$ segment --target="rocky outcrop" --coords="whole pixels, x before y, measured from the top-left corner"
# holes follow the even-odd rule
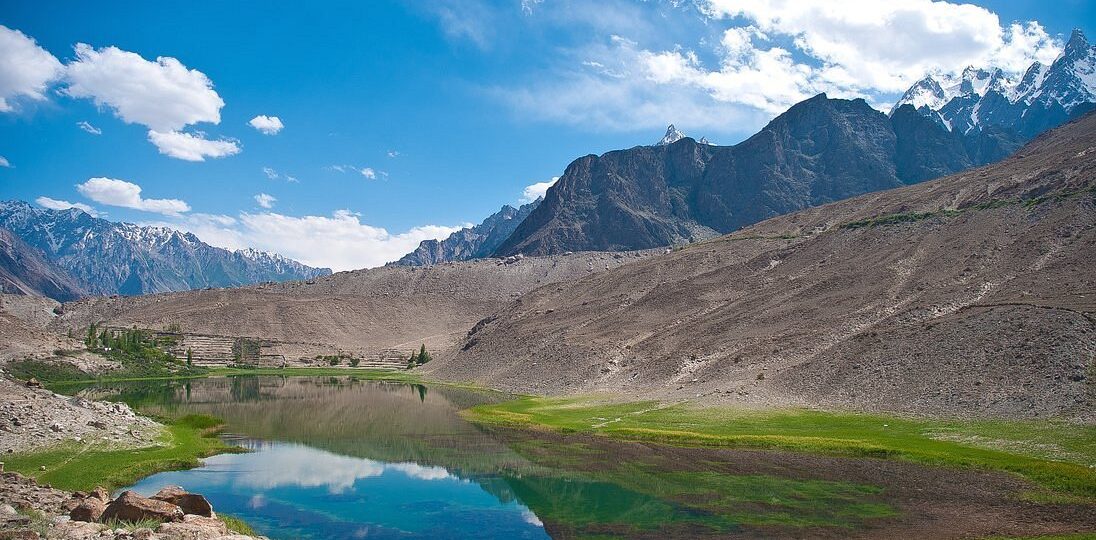
[[[60,540],[253,540],[257,538],[233,533],[222,520],[218,519],[211,506],[201,495],[189,493],[177,486],[169,486],[148,499],[128,490],[112,501],[105,489],[98,488],[90,492],[66,492],[39,485],[32,479],[11,472],[0,475],[0,538],[40,539],[43,530],[46,538]],[[132,528],[132,524],[152,522],[161,522],[153,527]]]
[[[583,157],[572,162],[541,203],[496,251],[497,257],[516,254],[539,255],[592,250],[617,251],[642,249],[692,242],[724,234],[768,218],[870,192],[898,187],[960,170],[982,162],[971,158],[963,142],[935,123],[901,115],[896,122],[861,100],[830,99],[822,94],[794,106],[744,142],[734,146],[705,145],[686,137],[666,145],[645,146]]]
[[[135,522],[147,520],[163,521],[180,521],[185,514],[179,506],[165,501],[143,497],[132,491],[126,491],[107,505],[99,520],[104,521],[116,521]]]
[[[150,498],[179,506],[185,514],[197,515],[207,517],[214,517],[212,506],[202,495],[190,493],[186,492],[182,487],[176,486],[169,486],[162,489]]]

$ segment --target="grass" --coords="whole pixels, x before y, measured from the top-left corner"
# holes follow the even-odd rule
[[[698,409],[682,405],[662,406],[649,402],[607,403],[588,398],[548,398],[524,397],[512,401],[475,407],[462,413],[470,420],[483,423],[596,434],[630,440],[644,440],[683,445],[763,448],[859,457],[897,459],[933,465],[991,469],[1019,474],[1051,492],[1030,494],[1034,498],[1053,499],[1057,495],[1090,503],[1096,502],[1096,435],[1096,428],[1055,422],[1029,422],[917,420],[877,415],[796,410],[758,411],[717,408]]]
[[[100,485],[110,490],[130,485],[144,477],[158,472],[196,467],[201,458],[228,451],[237,451],[236,447],[228,446],[214,435],[222,421],[206,415],[188,415],[174,420],[168,420],[168,425],[153,446],[136,449],[111,448],[100,444],[83,444],[70,441],[55,447],[38,452],[6,455],[4,459],[6,469],[18,472],[35,479],[40,483],[67,490],[91,490]]]
[[[234,516],[218,513],[217,516],[227,527],[231,533],[249,536],[258,536],[258,533],[248,524],[244,521]]]

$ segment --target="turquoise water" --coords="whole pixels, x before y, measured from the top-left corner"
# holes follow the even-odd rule
[[[621,442],[599,437],[489,428],[465,422],[459,411],[475,405],[509,399],[506,395],[449,388],[327,377],[232,377],[178,382],[151,381],[94,386],[83,391],[88,397],[122,399],[146,413],[164,416],[208,413],[226,421],[225,438],[249,451],[209,457],[200,468],[151,475],[131,487],[147,496],[170,484],[207,496],[217,512],[238,517],[271,539],[446,538],[508,539],[565,538],[669,538],[784,537],[839,536],[894,514],[876,487],[838,481],[846,467],[863,463],[809,461],[800,465],[778,453],[740,452]]]
[[[463,478],[442,467],[409,462],[389,462],[345,456],[294,443],[266,442],[248,439],[240,442],[253,452],[242,454],[223,454],[207,459],[203,468],[152,475],[132,487],[141,494],[150,495],[167,485],[181,485],[190,491],[204,494],[218,511],[240,517],[261,532],[275,538],[499,538],[532,539],[549,538],[536,514],[516,500],[504,500],[471,479]]]

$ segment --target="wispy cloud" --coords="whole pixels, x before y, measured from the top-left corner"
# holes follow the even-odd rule
[[[534,201],[541,197],[545,196],[548,189],[558,181],[560,177],[553,177],[550,181],[535,183],[525,187],[520,200],[523,203],[529,203]]]
[[[76,125],[82,130],[90,134],[97,135],[101,135],[102,133],[101,129],[97,128],[88,122],[86,121],[79,121]]]
[[[268,194],[264,193],[260,193],[256,195],[255,194],[254,199],[258,205],[265,209],[269,209],[273,208],[274,204],[277,200],[276,198]]]
[[[39,196],[35,201],[40,206],[54,210],[64,210],[72,208],[78,209],[94,217],[100,217],[102,214],[92,207],[83,203],[75,203],[64,200],[58,200],[43,196]]]

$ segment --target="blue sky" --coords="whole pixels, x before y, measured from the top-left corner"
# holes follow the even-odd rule
[[[910,0],[847,7],[849,2],[789,12],[776,2],[498,0],[410,2],[379,0],[297,4],[227,1],[168,5],[157,2],[0,2],[0,24],[7,35],[0,48],[0,154],[10,166],[0,168],[0,197],[34,201],[40,197],[87,206],[110,219],[173,226],[193,231],[208,242],[233,248],[250,245],[335,269],[371,266],[396,258],[419,241],[480,220],[503,204],[520,204],[526,186],[551,180],[577,156],[655,142],[671,121],[690,135],[726,144],[741,141],[790,104],[821,90],[833,96],[862,96],[883,109],[912,81],[928,72],[954,73],[968,63],[995,64],[1015,72],[1035,58],[1050,61],[1074,26],[1093,34],[1094,7],[1081,0],[982,2],[978,8]],[[259,115],[278,118],[284,128],[267,135],[248,124]]]

